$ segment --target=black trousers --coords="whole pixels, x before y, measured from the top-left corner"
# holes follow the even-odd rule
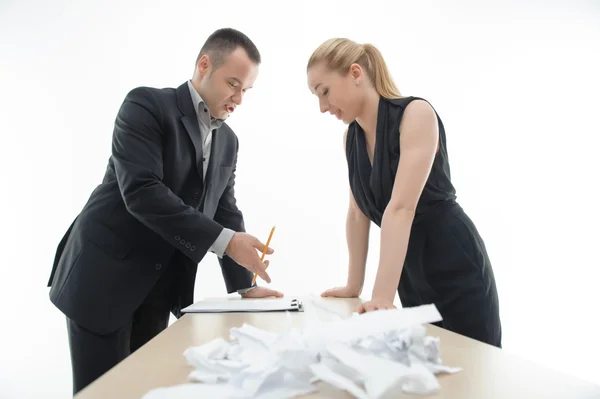
[[[443,328],[488,344],[501,348],[502,330],[499,312],[499,301],[493,269],[483,240],[473,222],[458,204],[451,203],[436,210],[413,226],[398,291],[401,302],[404,307],[415,306],[434,303],[444,320],[435,324]]]
[[[175,264],[170,264],[164,271],[157,283],[139,308],[134,313],[131,320],[127,325],[112,333],[104,335],[100,335],[88,330],[67,318],[67,326],[72,366],[73,390],[74,395],[84,388],[168,327],[174,288],[177,280],[178,268]]]

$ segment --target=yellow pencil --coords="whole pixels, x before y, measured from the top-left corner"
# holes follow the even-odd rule
[[[275,226],[273,226],[271,230],[270,234],[263,250],[261,258],[261,261],[264,261],[265,256],[268,248],[275,229]],[[255,284],[258,274],[256,271],[253,278],[252,284]]]

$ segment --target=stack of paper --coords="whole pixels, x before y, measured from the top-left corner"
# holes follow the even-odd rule
[[[202,346],[188,348],[183,354],[194,369],[189,376],[190,384],[152,390],[142,399],[184,399],[198,397],[218,397],[272,399],[291,398],[317,391],[316,381],[323,381],[345,391],[360,399],[375,399],[391,397],[400,392],[428,394],[439,390],[439,383],[434,375],[442,372],[455,373],[461,369],[443,366],[440,357],[439,342],[437,338],[426,336],[424,324],[438,321],[442,318],[433,304],[420,307],[384,310],[357,315],[327,323],[314,324],[303,330],[294,329],[281,333],[265,331],[248,324],[232,329],[230,334],[231,342],[218,338]]]

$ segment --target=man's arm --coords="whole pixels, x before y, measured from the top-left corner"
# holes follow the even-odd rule
[[[236,148],[232,174],[230,175],[228,183],[220,199],[214,218],[214,220],[225,228],[223,232],[215,242],[211,248],[217,254],[228,293],[236,292],[241,293],[246,292],[256,285],[252,285],[253,273],[236,263],[232,258],[225,254],[226,249],[233,236],[237,232],[246,232],[242,212],[238,209],[235,194],[235,176],[237,161],[238,141],[236,136]]]
[[[199,263],[211,245],[222,232],[223,227],[192,207],[187,205],[162,182],[163,174],[163,164],[162,153],[163,149],[162,112],[158,103],[152,92],[146,88],[137,88],[129,92],[119,110],[115,123],[112,147],[112,157],[119,187],[127,210],[139,221],[162,237],[194,261]]]

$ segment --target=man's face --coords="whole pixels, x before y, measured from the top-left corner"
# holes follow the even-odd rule
[[[203,55],[200,59],[197,66],[200,79],[200,94],[207,105],[213,118],[225,119],[242,103],[245,92],[253,86],[258,74],[258,65],[251,60],[243,48],[239,47],[229,55],[225,59],[223,64],[215,69],[213,66],[209,55]]]

